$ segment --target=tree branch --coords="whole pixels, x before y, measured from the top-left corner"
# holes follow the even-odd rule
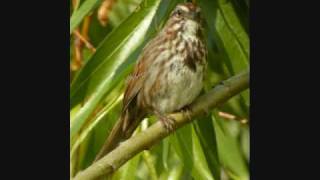
[[[134,136],[120,144],[117,148],[99,160],[83,171],[78,173],[74,179],[75,180],[91,180],[96,179],[104,175],[108,175],[115,171],[119,168],[125,163],[132,158],[137,154],[142,151],[149,148],[170,134],[171,133],[167,132],[160,121],[158,121],[144,131]],[[221,104],[225,102],[233,96],[248,88],[249,86],[249,70],[248,70],[230,78],[217,86],[216,86],[211,90],[207,93],[199,97],[195,102],[190,105],[190,111],[186,112],[178,112],[169,115],[176,120],[176,125],[175,130],[192,121],[191,118],[201,115],[207,112],[211,109],[216,107]]]

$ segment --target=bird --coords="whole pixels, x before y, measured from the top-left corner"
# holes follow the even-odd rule
[[[167,21],[164,26],[156,36],[146,44],[139,56],[132,73],[128,76],[126,87],[124,94],[122,110],[119,118],[113,127],[100,151],[96,156],[95,161],[100,159],[119,145],[119,143],[131,137],[131,136],[142,120],[149,115],[155,115],[162,123],[165,129],[171,132],[175,126],[175,120],[167,115],[170,113],[175,112],[185,108],[193,102],[200,93],[203,87],[203,81],[205,72],[207,65],[207,50],[204,41],[201,23],[201,10],[195,3],[188,2],[178,4],[171,13]]]

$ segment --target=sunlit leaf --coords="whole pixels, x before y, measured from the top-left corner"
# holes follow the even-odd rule
[[[98,48],[95,54],[88,61],[79,74],[72,85],[70,94],[71,104],[76,102],[77,98],[81,98],[83,94],[78,93],[82,91],[82,93],[89,88],[94,89],[89,98],[82,108],[78,112],[75,116],[73,125],[70,129],[71,138],[77,133],[96,106],[101,100],[105,94],[109,92],[112,88],[130,72],[130,68],[132,65],[133,58],[128,58],[138,47],[144,39],[146,33],[159,4],[160,0],[145,0],[145,2],[141,3],[141,7],[135,12],[106,38]]]
[[[130,179],[135,179],[136,173],[137,175],[137,170],[139,163],[139,162],[141,158],[141,153],[137,155],[129,161],[118,170],[119,175],[120,174],[118,178],[112,178],[115,179],[123,180]]]
[[[166,137],[163,141],[163,150],[162,157],[163,165],[167,171],[168,169],[168,162],[167,164],[169,153],[169,147],[170,149],[169,143],[169,139],[167,138]]]
[[[105,118],[105,117],[114,106],[119,104],[122,99],[122,97],[118,97],[120,98],[115,99],[113,103],[112,101],[108,106],[106,106],[100,115],[98,115],[96,119],[94,119],[92,123],[90,123],[88,127],[82,132],[81,131],[81,135],[80,135],[72,146],[71,151],[71,155],[72,157],[75,151],[78,147],[88,135],[92,130],[101,120]]]
[[[85,16],[101,3],[101,0],[85,0],[78,9],[72,14],[70,22],[70,34],[72,33],[75,28],[79,25]]]

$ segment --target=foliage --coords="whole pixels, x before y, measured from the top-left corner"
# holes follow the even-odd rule
[[[180,0],[113,0],[111,8],[107,15],[109,21],[105,27],[100,24],[97,18],[98,8],[103,4],[101,0],[72,0],[70,31],[71,35],[70,46],[71,87],[70,92],[70,166],[71,176],[90,165],[120,113],[125,79],[130,72],[143,46],[160,30],[168,15],[177,3],[186,1]],[[233,98],[219,108],[211,111],[204,119],[195,122],[182,128],[149,150],[139,154],[129,161],[114,174],[112,179],[227,179],[245,180],[249,178],[249,124],[243,120],[248,120],[249,106],[249,89]],[[205,81],[205,92],[221,81],[244,70],[249,68],[249,57],[248,14],[249,8],[248,1],[242,0],[197,0],[196,2],[202,10],[204,20],[204,27],[209,56],[208,60],[209,66]],[[97,49],[93,52],[87,46],[73,31],[77,31]],[[141,126],[136,133],[146,128],[155,121],[154,116],[144,120]],[[224,112],[237,118],[226,116]],[[80,52],[80,57],[76,54]]]

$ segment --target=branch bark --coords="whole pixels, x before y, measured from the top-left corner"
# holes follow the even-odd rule
[[[171,133],[167,132],[160,121],[158,121],[147,129],[120,144],[117,148],[96,162],[86,169],[78,173],[74,179],[75,180],[93,180],[105,175],[109,175],[115,171],[119,168],[125,163],[132,158],[137,154],[142,151],[149,148],[163,139]],[[249,69],[227,80],[216,86],[211,90],[207,93],[199,97],[195,102],[190,105],[190,111],[186,112],[178,112],[169,115],[176,120],[176,126],[174,131],[179,128],[192,121],[192,118],[207,113],[210,109],[214,108],[223,103],[235,95],[248,88],[249,86]]]

